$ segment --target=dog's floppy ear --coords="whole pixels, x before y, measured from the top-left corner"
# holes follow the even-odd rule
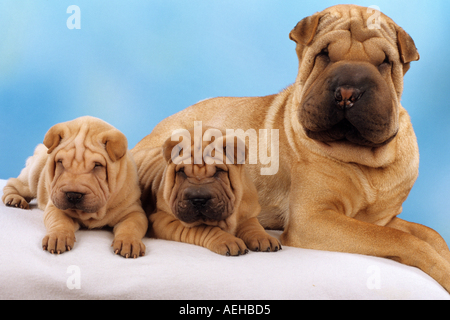
[[[400,27],[397,27],[397,31],[398,45],[401,61],[405,64],[413,61],[417,61],[421,58],[420,57],[419,53],[415,45],[414,41],[408,33]]]
[[[111,160],[115,162],[121,159],[127,153],[128,149],[128,143],[126,138],[124,134],[117,129],[113,129],[101,134],[100,139],[101,143],[105,145],[105,148]]]
[[[172,151],[175,146],[180,142],[178,141],[172,141],[170,137],[169,139],[167,139],[163,145],[162,149],[163,153],[163,156],[166,162],[169,163],[172,161]],[[178,152],[180,151],[179,149]],[[175,151],[177,151],[176,149]]]
[[[163,156],[167,163],[173,162],[175,158],[180,161],[190,158],[191,154],[190,155],[191,143],[191,135],[189,131],[185,129],[180,129],[173,132],[170,138],[165,141],[162,148]],[[179,139],[182,138],[182,141]]]
[[[58,146],[65,135],[65,125],[63,124],[57,124],[55,125],[49,129],[45,136],[43,141],[44,145],[48,148],[48,154],[49,154]]]
[[[291,40],[295,41],[297,44],[307,46],[311,43],[316,33],[318,25],[320,20],[324,14],[322,13],[317,13],[313,15],[305,18],[298,23],[295,28],[291,31],[289,36]]]

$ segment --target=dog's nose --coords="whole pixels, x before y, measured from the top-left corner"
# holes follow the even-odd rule
[[[200,207],[204,207],[206,204],[210,199],[211,198],[196,198],[192,199],[189,199],[190,203],[195,207],[199,208]]]
[[[83,193],[73,192],[67,192],[66,195],[68,201],[73,204],[76,204],[80,202],[84,196],[84,194]]]
[[[340,109],[349,109],[353,107],[355,102],[359,100],[362,96],[364,92],[362,92],[358,89],[350,86],[339,86],[335,91],[335,99],[337,104]]]
[[[193,206],[198,208],[206,205],[206,204],[212,197],[210,191],[206,188],[192,187],[190,187],[185,189],[183,196],[183,198],[189,201]]]

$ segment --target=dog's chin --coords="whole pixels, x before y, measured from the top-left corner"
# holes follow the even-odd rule
[[[209,213],[196,210],[192,210],[186,211],[175,210],[174,215],[184,226],[189,228],[194,227],[201,225],[217,225],[221,221],[225,220],[231,215],[223,210],[218,210],[214,212],[213,217],[208,216]]]
[[[365,138],[354,126],[350,125],[347,121],[343,121],[343,122],[336,125],[331,128],[320,131],[314,131],[304,128],[304,131],[308,138],[327,144],[337,142],[345,142],[364,147],[375,148],[379,148],[384,146],[391,142],[397,135],[398,131],[391,136],[387,138],[385,137],[381,137],[376,140],[372,139]]]
[[[85,221],[94,219],[95,220],[101,220],[103,217],[101,213],[101,209],[105,206],[102,204],[85,204],[83,203],[73,204],[66,201],[61,201],[55,198],[54,201],[52,198],[52,201],[56,208],[67,213],[70,217]]]
[[[198,220],[194,222],[185,222],[179,219],[178,219],[182,224],[184,227],[189,228],[193,228],[201,225],[205,225],[205,224],[202,220]]]
[[[105,217],[106,213],[106,210],[100,210],[93,212],[86,212],[82,210],[74,209],[68,209],[64,211],[68,216],[69,216],[80,221],[91,221],[95,220],[97,221],[101,220]]]

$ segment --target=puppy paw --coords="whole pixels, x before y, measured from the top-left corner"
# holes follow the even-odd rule
[[[259,234],[251,236],[253,237],[248,237],[248,239],[246,239],[246,244],[247,246],[250,250],[258,252],[258,251],[265,252],[276,252],[283,249],[279,241],[275,238],[266,233],[263,234]]]
[[[4,202],[6,206],[10,207],[14,207],[24,209],[29,209],[29,205],[27,201],[22,196],[18,195],[9,195],[5,197]]]
[[[227,256],[238,256],[247,254],[249,250],[245,244],[244,241],[231,235],[227,235],[218,239],[212,243],[209,247],[210,250],[216,253]]]
[[[71,250],[74,246],[75,241],[76,241],[74,232],[54,232],[46,235],[43,240],[42,243],[43,250],[51,253],[52,254],[60,254]]]
[[[133,237],[127,236],[119,236],[114,239],[112,244],[113,250],[116,255],[120,254],[122,256],[126,258],[130,258],[131,257],[135,259],[141,256],[144,256],[146,248],[141,240]]]

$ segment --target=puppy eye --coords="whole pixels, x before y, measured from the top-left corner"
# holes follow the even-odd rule
[[[385,65],[390,65],[391,63],[388,56],[386,56],[384,60],[380,65],[380,66]]]
[[[216,171],[214,175],[216,177],[220,175],[222,173],[226,171],[220,168],[216,167]]]
[[[378,67],[379,71],[382,72],[388,70],[391,65],[391,63],[388,56],[386,56],[384,60]]]
[[[177,171],[176,169],[176,174],[182,174],[180,175],[184,177],[186,176],[185,172],[185,169],[186,168],[183,167],[179,168]]]
[[[318,56],[322,56],[327,57],[329,56],[329,52],[327,47],[323,49],[322,49],[320,53],[319,52]]]
[[[96,162],[94,166],[94,168],[100,168],[104,166],[100,163]]]

